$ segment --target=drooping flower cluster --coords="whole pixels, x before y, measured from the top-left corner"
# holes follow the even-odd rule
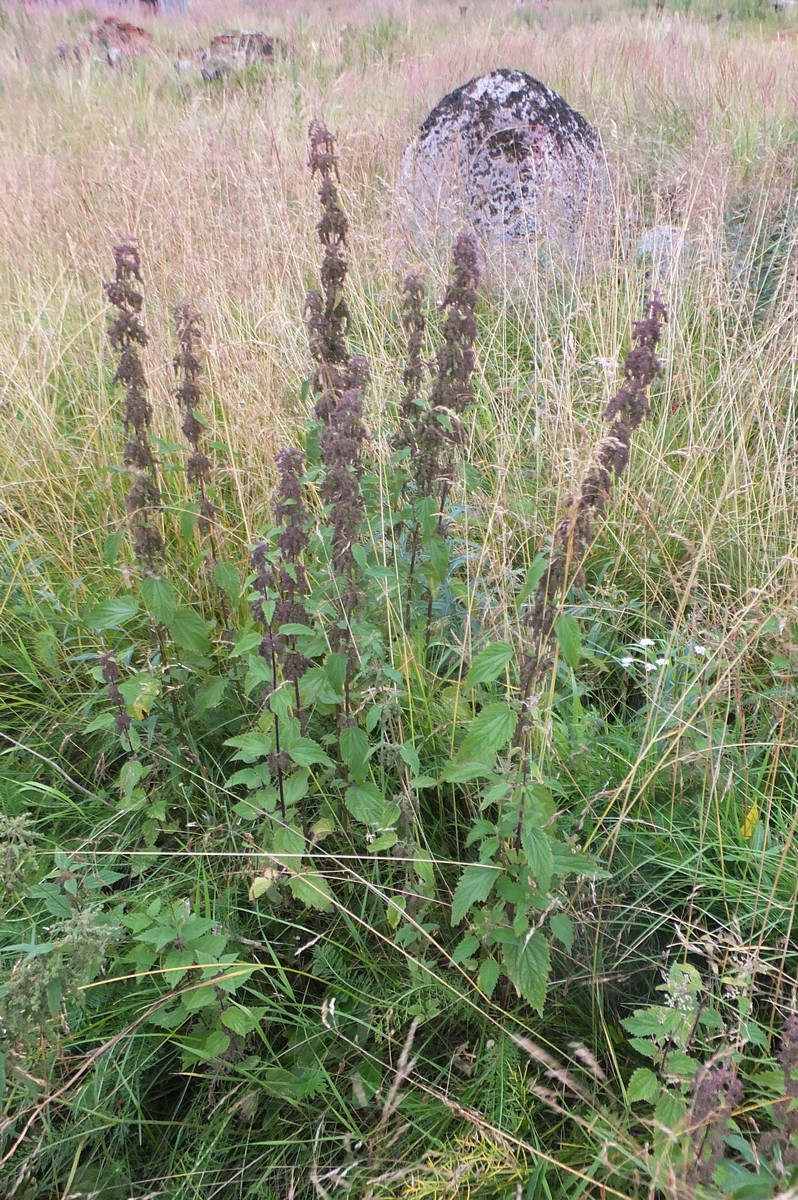
[[[311,355],[315,365],[312,386],[316,401],[315,415],[322,422],[327,421],[344,388],[344,369],[349,360],[346,339],[349,322],[349,312],[344,293],[344,283],[349,268],[345,254],[348,220],[340,202],[337,184],[338,177],[337,158],[334,150],[335,138],[321,121],[315,120],[309,126],[310,155],[308,160],[312,176],[320,175],[319,199],[321,207],[321,217],[316,227],[324,252],[320,275],[321,291],[310,291],[306,297],[305,312]]]
[[[199,447],[203,427],[197,415],[201,394],[200,380],[202,367],[199,357],[202,335],[202,327],[199,315],[186,303],[181,303],[175,309],[178,350],[172,361],[179,383],[175,393],[183,418],[181,428],[190,448],[186,466],[186,474],[189,484],[197,488],[199,495],[199,512],[198,521],[200,532],[204,534],[208,533],[217,514],[215,505],[208,498],[207,487],[211,477],[211,461]]]
[[[462,417],[473,401],[472,375],[475,362],[474,345],[477,331],[475,317],[480,270],[477,244],[471,235],[462,232],[456,239],[452,254],[452,277],[441,305],[445,313],[442,343],[437,353],[434,375],[427,403],[419,403],[420,381],[420,344],[423,329],[416,314],[416,286],[409,292],[407,393],[406,404],[411,425],[404,435],[412,452],[412,468],[418,496],[431,496],[441,486],[441,506],[450,485],[456,447],[463,441]]]
[[[123,421],[126,439],[122,459],[133,477],[126,501],[134,553],[145,574],[155,574],[164,552],[163,539],[157,522],[161,504],[156,465],[149,436],[152,413],[144,371],[138,350],[147,344],[148,338],[140,320],[143,297],[135,284],[142,285],[139,249],[130,241],[114,247],[115,279],[104,285],[105,294],[116,310],[108,334],[111,346],[120,356],[113,382],[121,384],[125,393]]]
[[[112,654],[107,652],[99,657],[104,682],[108,685],[108,692],[109,698],[118,711],[115,724],[116,733],[121,736],[130,730],[132,723],[131,717],[126,710],[124,698],[118,686],[121,677],[118,665]]]
[[[724,1154],[730,1118],[735,1107],[743,1102],[743,1088],[733,1065],[726,1063],[713,1065],[700,1071],[695,1079],[692,1110],[689,1118],[695,1152],[695,1157],[689,1171],[690,1181],[706,1185],[711,1184],[713,1173]]]
[[[667,316],[666,308],[655,297],[647,306],[646,317],[633,326],[633,346],[625,360],[623,385],[607,404],[604,415],[611,427],[596,447],[593,460],[584,473],[578,491],[569,499],[566,513],[556,527],[551,555],[546,569],[534,592],[527,620],[529,644],[521,666],[521,685],[524,696],[529,697],[535,681],[547,665],[545,650],[550,640],[559,609],[558,604],[575,578],[582,561],[594,539],[596,522],[604,514],[614,479],[620,476],[628,465],[632,434],[651,413],[647,391],[662,367],[655,353]]]
[[[284,625],[310,625],[310,618],[304,604],[308,589],[307,579],[302,557],[308,543],[306,527],[308,515],[302,494],[301,476],[304,468],[304,456],[298,449],[286,448],[277,455],[276,461],[280,476],[274,514],[279,528],[277,539],[278,553],[274,555],[266,542],[259,543],[253,551],[251,561],[255,575],[252,611],[255,620],[267,629],[260,647],[260,653],[273,669],[275,686],[277,681],[276,672],[279,664],[284,678],[297,686],[308,665],[308,660],[295,649],[295,635],[279,633]]]
[[[416,409],[424,382],[425,368],[423,351],[426,323],[423,308],[426,291],[423,281],[416,273],[410,273],[404,280],[402,298],[402,324],[406,337],[406,360],[402,380],[405,389],[400,406],[399,414],[400,422],[399,430],[400,444],[410,445],[409,437],[418,416]]]
[[[358,604],[359,598],[354,576],[355,564],[353,546],[359,535],[364,508],[361,484],[363,469],[362,451],[367,439],[367,432],[363,419],[363,387],[353,386],[343,392],[322,435],[321,450],[326,469],[320,490],[322,498],[328,507],[331,526],[332,565],[338,586],[338,599],[344,615],[352,613]]]

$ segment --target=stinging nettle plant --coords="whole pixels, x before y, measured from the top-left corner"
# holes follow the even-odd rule
[[[200,534],[208,546],[205,565],[226,595],[221,630],[214,607],[182,599],[164,571],[168,555],[157,523],[167,517],[148,435],[151,412],[139,353],[147,339],[139,321],[141,266],[137,250],[127,243],[116,251],[116,279],[105,289],[118,312],[109,335],[121,358],[116,378],[125,388],[126,467],[134,474],[130,540],[141,569],[137,590],[149,623],[146,650],[112,635],[98,670],[112,704],[105,727],[115,730],[126,758],[120,777],[124,806],[141,813],[146,840],[157,845],[169,813],[157,804],[158,745],[180,745],[210,780],[203,755],[214,749],[214,772],[233,799],[230,817],[253,832],[272,865],[252,880],[250,897],[281,906],[287,897],[322,912],[349,901],[359,885],[344,871],[333,891],[326,870],[354,852],[373,859],[387,928],[420,959],[430,952],[430,935],[441,935],[440,900],[450,902],[450,928],[467,931],[449,944],[453,959],[490,996],[503,976],[538,1011],[545,1001],[552,936],[570,951],[574,933],[565,909],[568,878],[600,874],[598,863],[573,846],[536,752],[537,690],[557,644],[571,669],[578,664],[579,625],[563,610],[616,478],[628,465],[630,436],[648,413],[646,391],[658,372],[655,350],[665,312],[656,300],[635,330],[622,388],[605,410],[609,428],[556,530],[548,557],[540,555],[526,584],[529,597],[517,646],[504,642],[483,647],[466,670],[460,648],[467,611],[452,603],[442,624],[437,601],[464,570],[459,544],[459,466],[472,411],[480,263],[477,245],[468,233],[454,239],[450,280],[441,302],[440,344],[430,355],[424,284],[414,273],[403,283],[401,321],[407,345],[395,429],[387,462],[377,463],[365,416],[370,374],[367,362],[350,348],[353,332],[346,294],[348,221],[341,202],[335,138],[320,121],[309,128],[311,178],[319,180],[320,287],[305,299],[314,415],[304,443],[278,452],[274,525],[253,548],[247,595],[232,564],[218,562],[219,515],[208,493],[212,465],[201,447],[200,320],[187,304],[177,310],[176,396],[188,452],[185,468]],[[448,858],[474,857],[457,877],[430,857],[422,832],[441,808],[459,814]],[[223,744],[210,730],[225,712]],[[140,619],[136,594],[129,598],[130,620]],[[251,616],[240,621],[244,597]]]
[[[250,897],[273,910],[295,902],[323,912],[352,902],[362,884],[343,864],[354,854],[371,861],[384,924],[419,963],[432,953],[430,937],[441,937],[454,962],[489,997],[503,978],[528,1003],[542,1012],[548,983],[552,937],[570,952],[575,931],[566,912],[569,880],[602,874],[598,863],[574,844],[537,750],[539,685],[558,649],[570,671],[579,663],[579,626],[565,607],[618,475],[628,466],[631,435],[648,414],[647,390],[660,368],[655,353],[665,312],[656,300],[635,327],[623,387],[605,409],[609,428],[556,528],[552,547],[533,564],[517,643],[488,644],[463,665],[460,633],[469,615],[458,603],[439,618],[442,588],[454,595],[464,566],[459,547],[460,464],[472,410],[480,263],[474,238],[461,233],[453,244],[451,278],[441,303],[440,344],[430,356],[424,283],[413,273],[403,283],[401,320],[407,346],[396,423],[387,460],[378,464],[365,416],[370,376],[367,362],[350,348],[354,333],[346,294],[348,222],[341,203],[335,138],[318,120],[309,129],[311,177],[319,179],[320,286],[305,299],[314,415],[303,443],[278,452],[274,524],[254,546],[245,590],[232,564],[218,562],[219,515],[208,494],[212,463],[200,446],[200,321],[187,305],[178,310],[177,397],[199,532],[208,545],[205,565],[227,596],[220,627],[215,605],[183,599],[161,569],[169,555],[162,541],[152,548],[156,506],[132,509],[131,537],[141,571],[137,587],[147,620],[146,649],[104,627],[110,640],[98,670],[112,704],[104,728],[115,730],[126,758],[120,776],[123,805],[141,815],[147,843],[161,844],[170,813],[157,800],[159,745],[182,746],[211,799],[215,777],[229,799],[227,819],[255,837],[268,865],[251,880]],[[117,378],[126,387],[126,466],[155,490],[156,465],[147,437],[151,412],[138,351],[147,341],[139,322],[141,263],[128,244],[117,252],[117,279],[106,289],[118,312],[110,337],[123,359]],[[445,864],[430,855],[423,832],[442,810],[456,814]],[[122,626],[141,619],[135,593]],[[449,905],[449,931],[441,919],[442,901]],[[450,862],[471,858],[455,876]]]

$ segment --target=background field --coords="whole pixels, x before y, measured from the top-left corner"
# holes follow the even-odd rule
[[[185,19],[114,9],[154,33],[155,51],[111,69],[100,51],[60,61],[57,46],[83,41],[95,9],[0,6],[0,802],[7,889],[2,934],[5,1081],[0,1188],[7,1197],[478,1197],[794,1196],[798,1033],[789,1020],[796,1004],[796,656],[798,652],[798,15],[760,4],[469,4],[216,6],[194,3]],[[410,824],[381,856],[345,818],[306,861],[333,892],[330,906],[282,886],[255,896],[250,885],[273,869],[270,824],[246,819],[227,739],[257,727],[260,704],[226,652],[248,620],[250,547],[272,527],[276,451],[306,436],[312,404],[304,298],[319,276],[317,188],[308,171],[307,124],[322,117],[336,136],[349,245],[350,350],[369,358],[366,551],[380,559],[395,413],[403,390],[402,276],[414,268],[440,299],[450,269],[448,247],[426,252],[405,237],[393,190],[402,148],[442,94],[497,65],[523,69],[560,93],[599,130],[616,184],[617,259],[485,278],[477,311],[475,401],[447,513],[451,555],[421,640],[403,637],[392,597],[370,621],[396,690],[397,727],[436,784],[421,793]],[[566,609],[578,621],[579,649],[561,646],[538,699],[534,755],[566,845],[600,864],[551,884],[551,972],[526,989],[482,976],[487,909],[450,921],[461,868],[478,857],[479,784],[439,782],[462,737],[463,679],[474,656],[498,641],[525,651],[524,580],[590,460],[653,280],[634,250],[641,231],[663,223],[683,230],[682,255],[659,285],[668,311],[651,409]],[[113,245],[135,237],[143,260],[146,361],[167,504],[168,578],[211,631],[212,652],[167,663],[158,621],[102,622],[96,604],[138,590],[139,570],[127,544],[121,400],[102,284],[113,277]],[[207,578],[208,547],[179,518],[191,509],[174,394],[172,306],[183,299],[203,318],[203,418],[224,559],[238,574],[221,609]],[[273,65],[243,67],[210,84],[172,64],[224,28],[264,28],[285,46]],[[132,754],[101,720],[112,708],[96,656],[111,650],[136,686],[124,697],[142,740]],[[186,717],[197,690],[230,668],[228,699]],[[513,667],[485,698],[519,706]],[[168,682],[151,702],[141,700],[147,675]],[[430,358],[443,320],[430,304]],[[381,692],[366,673],[362,711]]]

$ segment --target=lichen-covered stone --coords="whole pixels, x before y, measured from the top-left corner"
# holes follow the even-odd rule
[[[212,56],[224,56],[237,61],[252,62],[273,61],[279,40],[261,31],[233,31],[216,35],[211,39],[209,51]]]
[[[607,227],[608,179],[599,137],[584,118],[560,96],[521,70],[498,69],[451,92],[434,108],[403,155],[400,171],[400,191],[407,216],[416,230],[423,233],[450,232],[465,225],[473,229],[487,247],[543,241],[562,250],[575,251],[589,228]]]

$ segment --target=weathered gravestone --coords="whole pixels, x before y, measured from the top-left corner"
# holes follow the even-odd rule
[[[472,228],[486,247],[512,252],[520,246],[526,254],[530,241],[570,255],[598,239],[606,241],[612,200],[608,173],[597,132],[563,98],[524,72],[500,68],[451,92],[433,109],[402,156],[399,193],[411,229],[423,235],[448,234],[464,226]]]

